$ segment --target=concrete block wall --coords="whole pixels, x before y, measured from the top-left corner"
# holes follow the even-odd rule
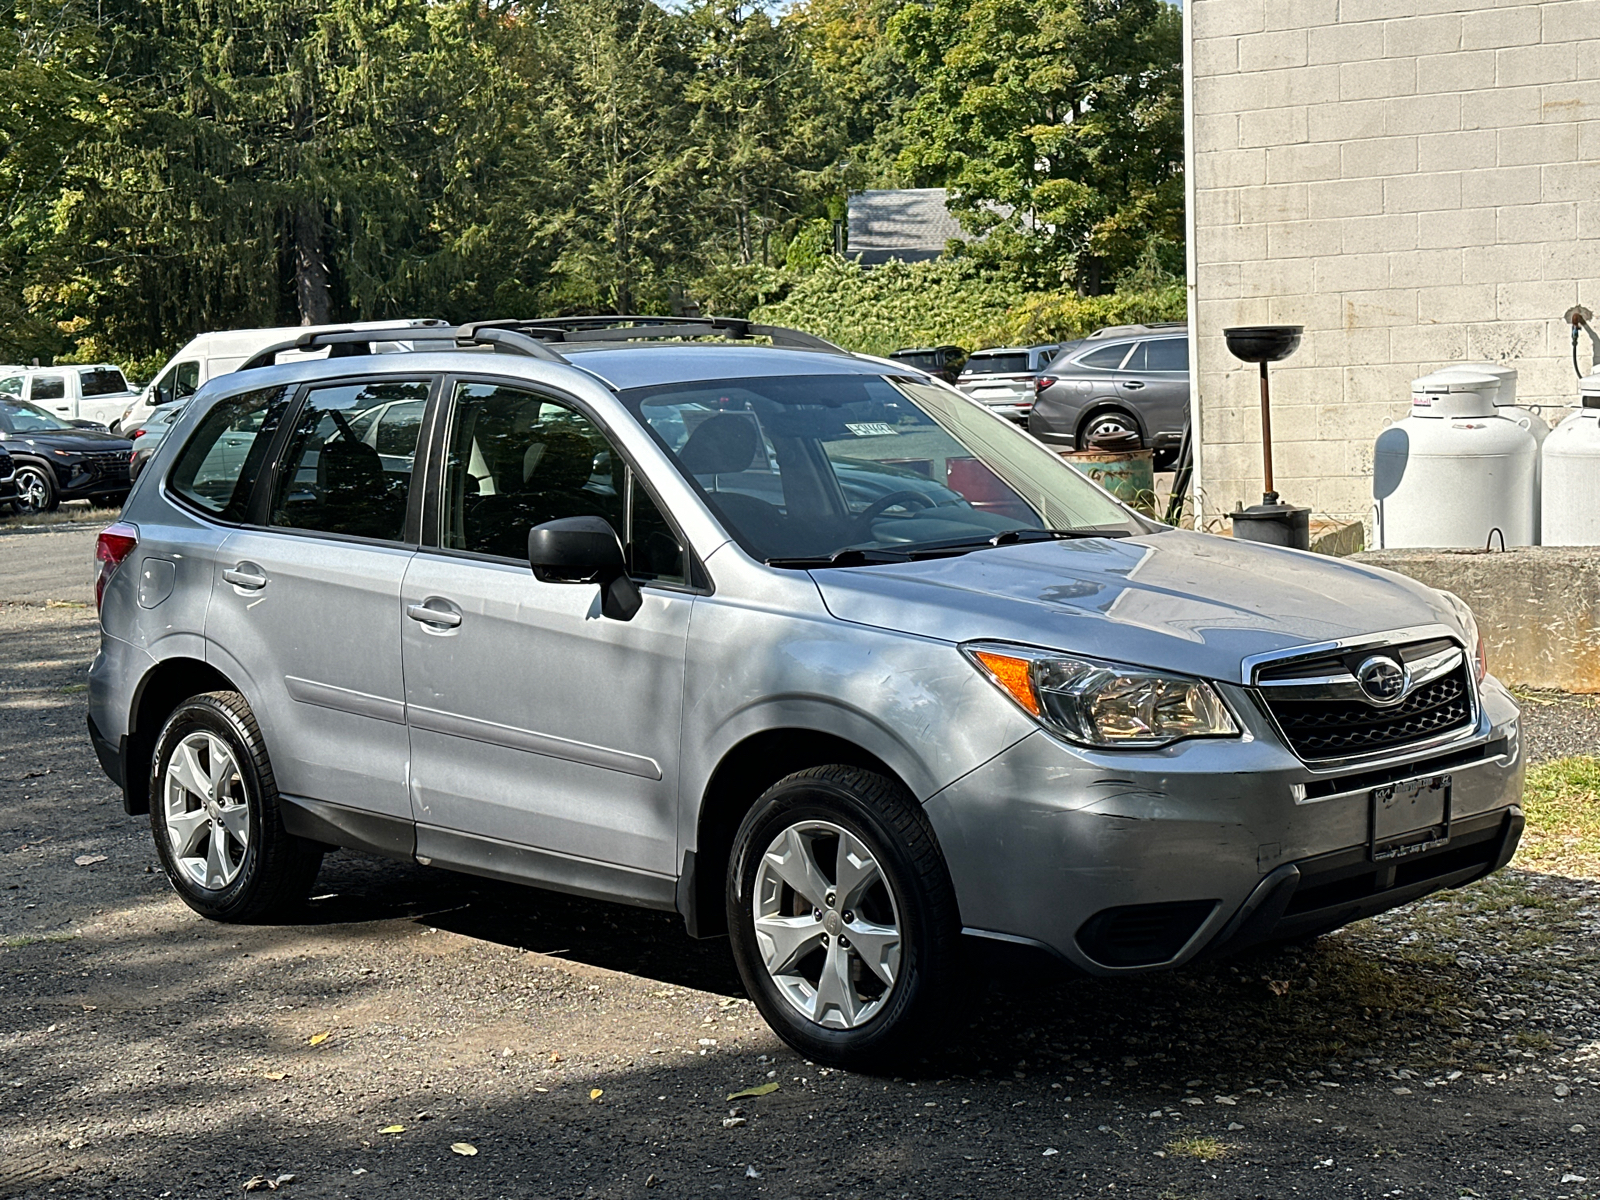
[[[1492,358],[1520,369],[1519,394],[1554,420],[1577,401],[1565,310],[1580,303],[1600,312],[1600,0],[1524,4],[1467,0],[1189,0],[1190,293],[1202,519],[1261,499],[1256,373],[1229,356],[1220,331],[1238,324],[1289,323],[1307,327],[1300,352],[1273,370],[1275,467],[1283,496],[1334,519],[1369,519],[1372,446],[1385,418],[1406,415],[1410,379],[1446,363]],[[1579,363],[1591,363],[1586,339]]]

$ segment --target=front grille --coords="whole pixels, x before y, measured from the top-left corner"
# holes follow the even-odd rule
[[[129,479],[129,453],[125,451],[87,453],[83,457],[84,468],[101,479],[124,480]]]
[[[1397,705],[1384,707],[1353,699],[1275,699],[1268,693],[1266,704],[1295,753],[1306,760],[1329,759],[1397,749],[1467,725],[1472,718],[1471,685],[1465,660],[1453,672],[1418,688]]]

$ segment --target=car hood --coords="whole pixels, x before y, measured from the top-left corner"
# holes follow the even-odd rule
[[[1459,631],[1459,623],[1438,593],[1400,575],[1348,561],[1173,529],[1136,538],[1030,543],[978,551],[957,558],[812,572],[829,612],[841,620],[954,642],[984,639],[1017,642],[1236,682],[1248,682],[1241,661],[1250,656],[1361,635],[1435,624]]]
[[[59,449],[87,453],[132,449],[132,442],[127,438],[101,431],[74,429],[57,431],[17,433],[4,435],[6,446],[13,450],[30,446],[45,450]]]

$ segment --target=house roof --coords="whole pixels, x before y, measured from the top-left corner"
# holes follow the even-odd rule
[[[851,194],[848,199],[848,254],[871,266],[893,259],[911,262],[930,260],[942,254],[947,242],[954,238],[973,238],[960,225],[947,207],[948,192],[944,187],[864,191]]]

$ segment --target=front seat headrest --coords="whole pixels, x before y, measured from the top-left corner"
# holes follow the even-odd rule
[[[691,475],[735,473],[749,469],[759,450],[761,441],[758,428],[753,416],[740,413],[723,413],[706,420],[695,429],[678,453],[679,461]]]

